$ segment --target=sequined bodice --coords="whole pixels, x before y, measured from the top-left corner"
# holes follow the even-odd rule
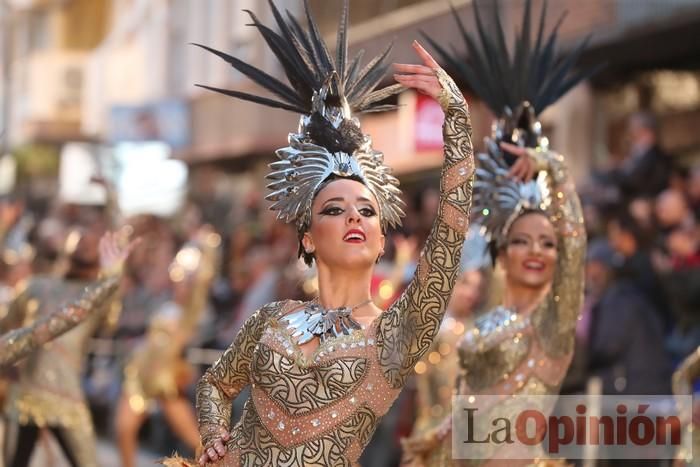
[[[522,315],[503,307],[497,307],[476,320],[474,327],[466,332],[458,348],[463,381],[460,390],[461,394],[485,394],[489,395],[526,393],[531,394],[546,394],[556,392],[570,362],[570,353],[566,352],[558,357],[547,355],[543,350],[530,316]]]
[[[342,465],[356,460],[369,440],[380,417],[385,414],[398,393],[381,374],[374,329],[358,330],[347,336],[330,339],[319,346],[309,358],[305,357],[285,327],[273,317],[255,348],[251,361],[252,393],[241,420],[232,432],[240,435],[237,446],[274,444],[277,448],[267,452],[263,465]],[[313,458],[319,454],[318,446],[309,441],[323,445],[321,460],[314,462]],[[260,460],[260,453],[255,457]]]

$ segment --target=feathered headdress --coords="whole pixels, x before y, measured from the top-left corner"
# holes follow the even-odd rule
[[[531,147],[535,146],[541,134],[541,128],[536,119],[544,110],[576,85],[597,72],[600,68],[575,71],[574,67],[591,38],[587,36],[567,54],[560,55],[557,50],[558,31],[566,15],[562,15],[546,38],[544,32],[547,4],[546,0],[541,11],[534,44],[531,25],[531,0],[526,0],[520,33],[516,33],[512,53],[508,48],[505,34],[500,17],[500,8],[498,0],[493,0],[493,23],[496,31],[489,33],[485,28],[477,1],[472,2],[478,38],[469,33],[454,7],[452,11],[467,49],[469,59],[465,61],[452,47],[451,53],[425,34],[426,39],[435,49],[439,55],[454,72],[457,78],[461,78],[490,109],[498,119],[497,136],[514,143],[522,142]],[[532,133],[525,137],[524,131]]]
[[[498,144],[503,141],[526,147],[537,147],[546,151],[548,144],[537,117],[543,110],[569,91],[574,86],[597,72],[599,68],[575,71],[574,66],[587,46],[590,36],[583,40],[566,55],[557,55],[558,32],[565,15],[561,16],[547,37],[544,33],[547,4],[546,0],[541,11],[533,44],[531,21],[531,0],[526,0],[520,33],[516,33],[512,54],[508,47],[500,16],[499,0],[493,0],[493,17],[494,31],[490,33],[485,28],[477,1],[472,2],[477,32],[476,36],[468,31],[453,6],[452,11],[466,46],[469,59],[465,61],[454,49],[449,51],[424,34],[427,40],[457,77],[466,83],[498,118],[494,123],[492,138],[487,140],[487,153],[477,155],[479,164],[474,190],[475,223],[481,224],[487,236],[498,241],[503,239],[513,221],[525,210],[547,210],[551,201],[544,174],[540,174],[537,180],[524,184],[508,178],[509,156],[503,153]]]
[[[276,151],[280,160],[270,165],[272,171],[266,178],[273,180],[267,187],[273,191],[266,197],[273,202],[271,209],[278,211],[278,218],[288,222],[296,222],[300,232],[309,227],[311,201],[326,180],[333,177],[352,178],[364,183],[377,199],[383,227],[399,225],[404,212],[397,180],[383,163],[383,153],[372,150],[370,136],[362,134],[356,114],[392,109],[396,106],[381,104],[385,99],[401,91],[404,87],[397,85],[375,90],[387,71],[387,60],[391,45],[381,54],[362,67],[363,50],[348,62],[347,53],[347,36],[349,0],[344,0],[337,37],[336,53],[332,57],[320,33],[306,0],[304,6],[308,32],[288,10],[283,16],[272,0],[268,0],[278,31],[262,24],[252,12],[246,10],[267,45],[277,58],[283,69],[289,84],[284,83],[261,70],[225,53],[200,45],[223,59],[236,69],[273,94],[275,99],[237,91],[204,86],[200,86],[233,97],[302,114],[297,132],[289,134],[289,146]]]

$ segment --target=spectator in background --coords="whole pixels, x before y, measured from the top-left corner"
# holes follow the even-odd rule
[[[658,314],[649,300],[639,289],[639,284],[625,276],[616,276],[613,250],[606,243],[592,243],[586,264],[587,296],[587,312],[582,313],[581,323],[585,329],[577,329],[579,343],[582,336],[588,356],[587,375],[601,377],[604,395],[627,394],[669,394],[672,368],[670,360],[665,351],[663,330]]]
[[[655,213],[654,211],[655,205],[654,199],[643,197],[632,199],[628,206],[628,211],[637,223],[643,233],[644,237],[651,240],[655,238],[657,229]]]
[[[635,287],[638,293],[644,295],[650,306],[657,311],[664,329],[669,329],[671,325],[671,319],[667,300],[659,278],[653,266],[650,248],[650,239],[627,209],[622,209],[609,219],[607,233],[608,240],[615,253],[620,256],[621,260],[616,272],[616,276],[619,280],[628,282]]]
[[[631,116],[628,122],[627,135],[630,144],[629,153],[619,168],[615,169],[609,173],[610,180],[619,187],[623,199],[628,200],[642,196],[650,197],[656,195],[669,186],[673,163],[672,158],[659,148],[658,123],[655,117],[648,113],[638,113]]]
[[[666,238],[666,244],[667,256],[658,253],[653,257],[655,266],[660,274],[676,325],[669,341],[669,349],[675,359],[680,360],[695,350],[700,344],[700,234],[696,225],[686,223],[670,232]]]
[[[654,210],[655,216],[662,234],[669,233],[676,228],[685,225],[691,225],[693,222],[693,214],[690,208],[683,192],[675,189],[667,189],[660,193],[656,199]]]
[[[587,383],[590,376],[589,371],[589,363],[590,357],[589,348],[593,319],[594,308],[599,304],[611,280],[611,272],[615,265],[615,253],[605,238],[599,238],[588,243],[585,271],[585,284],[584,301],[580,317],[576,327],[575,340],[575,347],[572,361],[562,385],[560,393],[564,395],[575,394],[584,394],[587,389]]]
[[[669,183],[669,188],[673,189],[685,194],[687,191],[688,184],[690,175],[690,171],[687,167],[676,164],[674,164],[672,168]]]

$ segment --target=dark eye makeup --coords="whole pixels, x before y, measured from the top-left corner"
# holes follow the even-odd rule
[[[327,215],[334,216],[340,215],[346,211],[340,207],[334,206],[330,206],[321,210],[319,214],[323,215]],[[376,211],[371,207],[364,207],[359,209],[360,214],[365,217],[371,217],[376,215]]]
[[[361,214],[366,217],[371,217],[376,215],[376,211],[373,208],[369,207],[364,207],[366,208],[362,208],[359,210],[360,214]]]
[[[320,213],[320,214],[325,215],[336,216],[341,214],[345,211],[341,208],[336,206],[331,206],[324,208]]]

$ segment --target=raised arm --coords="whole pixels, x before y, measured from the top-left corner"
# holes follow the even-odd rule
[[[693,382],[700,377],[700,346],[694,352],[687,357],[673,374],[672,385],[674,395],[687,395],[692,393]]]
[[[117,290],[119,282],[119,277],[113,276],[96,282],[88,287],[79,301],[66,306],[28,326],[12,330],[0,336],[0,367],[10,366],[25,357],[44,344],[70,330],[85,320],[94,310],[101,309],[110,300]]]
[[[255,347],[259,341],[268,319],[280,310],[279,303],[273,303],[265,306],[254,313],[244,324],[231,345],[223,354],[205,373],[198,383],[196,390],[196,407],[202,444],[206,448],[211,447],[213,442],[221,438],[222,432],[229,430],[232,402],[244,387],[251,383],[250,365]]]
[[[584,275],[584,264],[586,249],[586,235],[581,205],[573,182],[569,176],[564,157],[556,152],[521,148],[509,144],[501,143],[503,148],[517,156],[529,156],[521,159],[523,167],[527,165],[526,159],[532,161],[535,171],[546,171],[549,177],[552,196],[551,220],[555,227],[558,239],[558,253],[556,270],[551,289],[544,302],[533,316],[533,322],[546,352],[555,357],[566,355],[573,350],[574,331],[583,301]],[[511,173],[520,171],[520,164],[516,163]]]
[[[437,216],[421,254],[415,275],[399,299],[382,315],[377,328],[377,342],[380,362],[387,378],[394,387],[401,387],[415,364],[429,349],[437,333],[458,273],[462,247],[469,222],[474,165],[471,136],[471,127],[467,105],[460,91],[451,79],[416,42],[415,48],[427,66],[411,65],[396,66],[400,71],[415,73],[408,78],[397,77],[397,81],[437,98],[445,114],[443,129],[444,147],[444,162],[441,179],[441,198]],[[437,93],[432,93],[425,86],[433,84],[439,86]]]

